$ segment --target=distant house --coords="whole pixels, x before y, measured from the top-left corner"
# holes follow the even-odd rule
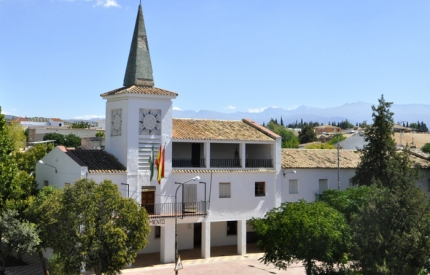
[[[329,134],[332,133],[336,133],[341,131],[341,128],[339,127],[328,125],[321,125],[323,126],[318,126],[313,128],[316,134],[319,135],[325,133]]]
[[[48,124],[48,125],[53,126],[58,126],[60,127],[64,126],[64,121],[63,121],[59,118],[50,118]]]
[[[396,123],[393,127],[393,131],[396,132],[405,133],[409,133],[413,130],[410,128],[401,126],[397,124]]]
[[[356,169],[360,161],[360,153],[354,150],[347,150],[343,149],[339,150],[319,149],[304,149],[300,150],[283,148],[282,153],[281,163],[283,177],[281,186],[282,202],[294,202],[303,199],[307,201],[313,201],[319,198],[325,189],[337,189],[344,190],[349,187],[351,187],[350,180],[355,174]],[[430,196],[430,161],[424,157],[417,154],[410,155],[410,160],[414,162],[415,166],[420,168],[423,176],[416,184],[427,196]]]

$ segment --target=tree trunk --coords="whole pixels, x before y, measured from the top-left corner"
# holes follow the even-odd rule
[[[39,250],[38,255],[39,253],[39,257],[41,264],[44,274],[45,275],[50,275],[47,267],[46,264],[42,251],[43,250]]]
[[[306,274],[307,275],[312,275],[312,260],[306,260],[305,264]]]
[[[3,257],[1,260],[1,262],[0,275],[5,275],[5,258],[7,257]]]

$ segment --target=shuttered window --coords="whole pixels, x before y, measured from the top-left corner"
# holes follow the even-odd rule
[[[219,183],[219,198],[229,198],[231,197],[231,193],[230,183],[228,182],[223,182]]]
[[[296,179],[290,179],[289,182],[289,194],[297,194],[299,193],[298,186],[298,180]]]
[[[328,188],[328,179],[319,179],[319,194],[322,194],[324,191],[325,190],[329,189]]]

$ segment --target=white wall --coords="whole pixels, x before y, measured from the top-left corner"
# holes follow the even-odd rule
[[[287,169],[285,171],[286,173],[285,179],[281,173],[280,177],[282,177],[282,202],[294,202],[304,198],[307,201],[315,201],[315,194],[318,193],[319,195],[319,179],[328,179],[328,187],[331,189],[338,189],[338,169]],[[340,175],[341,191],[349,187],[349,181],[355,174],[355,169],[340,169]],[[289,179],[298,179],[298,194],[289,194]],[[296,170],[296,173],[287,173]]]
[[[421,172],[423,176],[421,180],[416,185],[420,187],[421,191],[429,197],[430,197],[429,186],[430,182],[430,170],[428,169],[422,169]]]
[[[233,245],[237,244],[237,235],[227,235],[227,224],[226,220],[221,222],[211,222],[211,247]]]
[[[39,188],[43,188],[45,179],[49,181],[49,185],[58,187],[59,188],[64,188],[66,183],[72,183],[81,178],[85,177],[85,173],[78,164],[64,153],[62,150],[57,147],[55,147],[49,154],[42,159],[42,161],[47,164],[36,163],[36,179]],[[57,173],[55,173],[55,169],[45,164],[53,165],[57,169]]]
[[[116,174],[110,173],[89,173],[88,175],[87,173],[87,178],[92,179],[97,183],[99,183],[105,180],[109,180],[116,185],[117,185],[119,190],[123,197],[127,198],[128,194],[127,190],[128,186],[127,185],[123,185],[120,183],[127,183],[127,177],[126,173],[114,173]]]
[[[268,173],[214,173],[212,176],[212,186],[210,202],[210,210],[208,220],[213,221],[220,221],[244,219],[250,219],[253,217],[263,217],[265,213],[275,207],[276,195],[276,171]],[[219,182],[230,182],[231,198],[219,198]],[[265,182],[266,191],[264,196],[255,196],[255,182]],[[206,181],[208,185],[208,195],[209,197],[210,181],[211,183],[210,174],[203,174],[200,181]]]

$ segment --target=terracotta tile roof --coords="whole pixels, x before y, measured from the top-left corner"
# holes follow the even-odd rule
[[[58,118],[51,118],[52,121],[62,122],[62,119]]]
[[[29,121],[25,118],[19,117],[16,118],[11,121],[18,122]]]
[[[173,120],[172,138],[181,140],[209,140],[232,141],[274,141],[273,135],[269,135],[269,130],[264,132],[256,127],[250,125],[249,120],[245,121],[221,120],[193,119],[181,119],[177,118]]]
[[[283,169],[302,168],[310,168],[308,169],[317,168],[323,168],[321,169],[330,168],[337,168],[337,150],[323,149],[282,149],[282,156],[281,165]],[[340,168],[356,168],[360,160],[360,155],[357,151],[347,150],[340,150]]]
[[[171,97],[175,97],[179,95],[178,94],[170,91],[154,87],[149,87],[133,85],[133,86],[119,88],[102,94],[99,96],[106,96],[122,94],[137,94],[156,95],[162,95]]]
[[[340,127],[329,125],[324,125],[320,126],[312,127],[315,129],[320,129],[329,128],[340,129]]]
[[[305,168],[311,169],[316,168],[324,169],[326,168],[330,169],[337,168],[337,150],[323,149],[282,149],[282,158],[281,165],[282,169]],[[360,153],[355,150],[343,150],[338,151],[340,152],[340,168],[350,168],[355,169],[360,161]],[[412,153],[410,156],[410,160],[416,165],[414,166],[424,169],[430,169],[430,160],[426,159],[426,158]]]
[[[79,165],[88,167],[88,173],[127,173],[126,169],[114,156],[110,154],[105,151],[99,150],[67,150],[66,154],[78,163]]]
[[[186,173],[199,174],[218,173],[276,173],[276,169],[174,169],[173,168],[172,173]]]
[[[416,167],[419,167],[423,169],[429,169],[430,167],[430,160],[421,155],[413,153],[411,153],[410,158],[410,160],[414,162]]]

